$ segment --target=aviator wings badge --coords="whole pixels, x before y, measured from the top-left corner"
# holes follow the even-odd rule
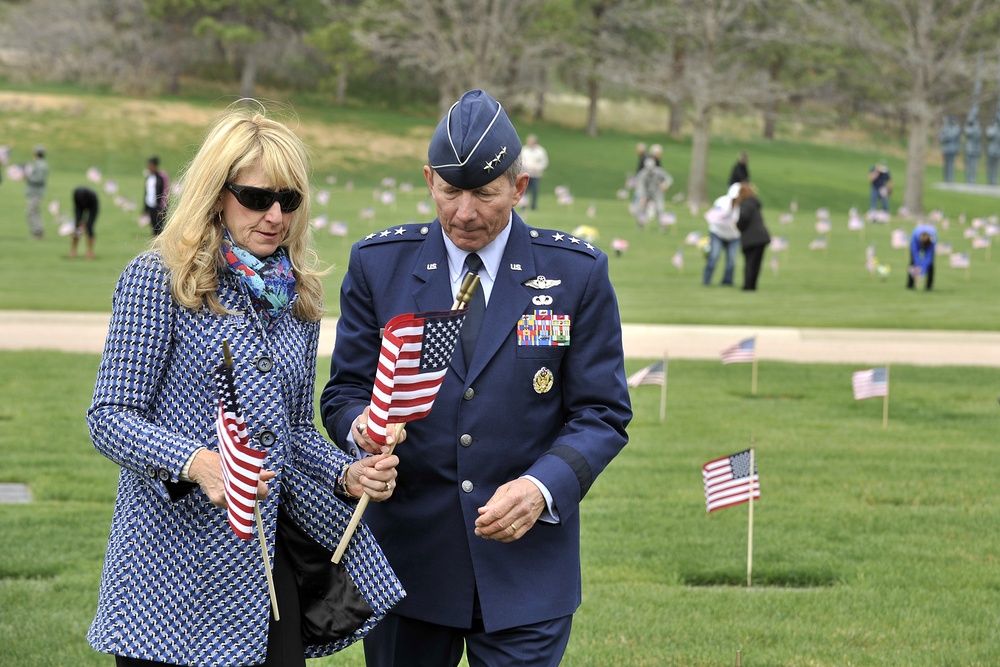
[[[523,283],[525,286],[540,290],[543,289],[547,289],[561,284],[561,280],[553,280],[547,279],[542,274],[536,277]]]

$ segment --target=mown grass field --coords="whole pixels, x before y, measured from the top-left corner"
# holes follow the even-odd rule
[[[724,365],[710,361],[672,361],[669,367],[666,420],[659,423],[659,387],[645,386],[632,390],[635,411],[630,444],[599,479],[583,505],[584,600],[564,664],[583,667],[662,666],[704,667],[734,664],[736,651],[743,650],[743,665],[896,667],[991,666],[1000,663],[1000,538],[992,528],[1000,518],[995,482],[998,383],[996,369],[893,366],[889,426],[883,430],[881,400],[853,401],[849,366],[761,363],[758,396],[750,396],[747,364]],[[117,467],[92,450],[83,420],[98,361],[97,355],[0,352],[2,481],[28,483],[35,497],[32,504],[3,506],[0,521],[0,664],[16,667],[107,665],[112,661],[91,651],[83,638],[93,614],[117,477]],[[700,466],[708,460],[744,449],[754,438],[763,496],[755,505],[753,588],[746,589],[747,505],[705,514]],[[359,646],[316,664],[362,666]]]
[[[995,368],[893,366],[889,427],[883,430],[881,400],[853,401],[848,365],[760,363],[757,396],[750,395],[749,364],[722,365],[716,361],[670,361],[666,420],[660,424],[658,387],[634,388],[630,443],[595,485],[583,506],[584,597],[564,664],[576,667],[733,665],[739,649],[745,666],[984,667],[1000,664],[1000,588],[995,481],[998,375]],[[893,229],[912,230],[912,219],[847,230],[847,211],[867,204],[866,169],[881,155],[888,155],[901,199],[903,163],[893,141],[841,144],[714,138],[709,172],[714,194],[721,194],[735,153],[747,149],[772,235],[786,237],[790,246],[764,274],[757,294],[701,286],[701,251],[683,241],[689,232],[705,232],[704,220],[681,200],[670,205],[678,223],[664,232],[638,229],[618,194],[634,165],[635,141],[662,141],[675,193],[687,191],[688,143],[618,128],[589,139],[569,126],[517,122],[523,134],[534,130],[551,155],[539,211],[524,213],[529,224],[572,231],[580,223],[595,226],[605,251],[614,237],[629,241],[629,249],[610,263],[625,322],[996,330],[998,261],[977,249],[968,272],[940,265],[934,292],[904,290],[906,251],[890,247]],[[92,392],[98,356],[42,352],[0,352],[0,448],[4,453],[0,481],[29,484],[35,502],[0,507],[0,664],[16,667],[112,664],[89,649],[83,636],[93,615],[118,470],[91,447],[83,418]],[[15,162],[27,160],[34,143],[45,143],[53,172],[48,195],[66,212],[72,190],[94,166],[126,196],[137,202],[145,157],[156,152],[175,179],[222,102],[126,100],[58,91],[0,92],[6,143]],[[336,315],[336,294],[352,241],[371,231],[431,218],[420,178],[421,156],[435,122],[432,117],[297,105],[296,121],[313,150],[315,188],[330,191],[329,203],[314,202],[314,214],[347,223],[348,237],[317,229],[317,249],[334,268],[327,279],[328,308]],[[66,260],[69,244],[50,215],[44,242],[28,241],[22,186],[5,175],[0,191],[0,309],[107,311],[120,268],[149,240],[136,211],[121,210],[103,193],[96,260]],[[752,439],[757,448],[763,498],[755,504],[754,587],[746,590],[747,506],[705,514],[700,468],[705,461],[746,448]],[[1000,211],[1000,199],[927,189],[926,209],[940,209],[950,224],[939,235],[957,251],[970,251],[966,230]],[[807,249],[816,238],[816,210],[829,208],[832,228],[825,251]],[[891,269],[885,281],[865,270],[865,250],[870,244]],[[359,646],[315,664],[362,666]],[[565,185],[575,197],[572,206],[557,205],[552,188]],[[324,383],[330,352],[321,349],[317,385]],[[686,260],[681,272],[669,260],[679,248]],[[940,168],[928,165],[928,183],[936,182]],[[792,223],[779,222],[795,201]],[[395,203],[382,204],[383,191],[393,191]],[[650,360],[629,360],[630,373]]]

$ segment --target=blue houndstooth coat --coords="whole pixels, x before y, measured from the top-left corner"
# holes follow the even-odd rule
[[[240,540],[228,526],[225,510],[211,504],[200,488],[177,482],[183,464],[198,446],[217,450],[215,429],[216,397],[211,374],[222,358],[222,340],[228,340],[233,352],[235,384],[252,442],[269,450],[264,466],[277,472],[269,497],[259,504],[272,559],[278,503],[282,503],[299,527],[332,552],[353,510],[331,492],[341,466],[350,459],[317,431],[312,420],[319,325],[287,315],[266,335],[238,281],[228,273],[221,274],[219,294],[222,305],[241,314],[226,316],[179,307],[171,298],[167,271],[156,253],[135,258],[123,272],[114,295],[113,312],[87,423],[96,449],[122,467],[95,619],[88,634],[89,643],[100,652],[187,665],[250,665],[265,659],[270,608],[266,579],[258,539]],[[306,658],[330,654],[363,637],[405,593],[368,530],[363,528],[353,540],[342,562],[374,612],[352,636],[331,644],[306,646]]]

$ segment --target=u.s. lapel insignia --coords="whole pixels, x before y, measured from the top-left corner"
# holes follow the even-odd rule
[[[552,373],[548,368],[542,367],[534,374],[533,381],[533,388],[536,393],[541,394],[548,392],[552,387],[554,381],[554,377]]]
[[[542,275],[536,277],[523,283],[525,286],[537,289],[547,289],[561,284],[561,280],[551,280]]]

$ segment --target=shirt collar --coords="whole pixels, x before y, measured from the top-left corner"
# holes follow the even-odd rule
[[[477,252],[482,261],[491,283],[495,280],[504,251],[511,232],[512,222],[512,211],[507,224],[496,238]],[[465,260],[469,252],[458,248],[446,235],[442,226],[442,233],[448,257],[450,277],[453,284],[460,283],[465,273]]]

